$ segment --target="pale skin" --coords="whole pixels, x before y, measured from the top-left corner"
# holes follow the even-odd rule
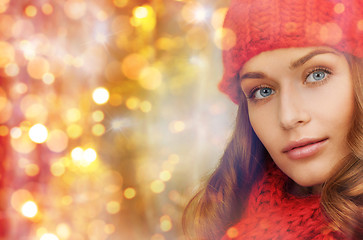
[[[318,192],[321,186],[332,173],[335,166],[337,166],[350,151],[346,140],[352,121],[354,110],[353,84],[348,63],[344,55],[331,48],[325,47],[308,47],[306,48],[290,48],[267,51],[253,57],[245,64],[240,72],[242,91],[248,99],[248,111],[252,127],[278,167],[299,186],[308,187],[313,187],[314,191]]]

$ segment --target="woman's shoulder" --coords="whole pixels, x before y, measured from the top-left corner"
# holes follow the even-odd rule
[[[285,187],[286,183],[289,179],[275,164],[269,164],[264,172],[262,178],[255,183],[250,194],[247,205],[240,221],[227,231],[223,239],[273,239],[344,239],[337,233],[329,229],[320,209],[320,196],[297,197],[287,192]]]

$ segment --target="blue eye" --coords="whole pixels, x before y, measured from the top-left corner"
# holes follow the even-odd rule
[[[306,82],[315,82],[323,80],[326,78],[328,73],[325,71],[321,70],[317,70],[313,72],[308,75],[306,79]]]
[[[254,94],[253,95],[255,99],[262,99],[267,97],[275,93],[276,92],[272,89],[267,87],[263,87],[258,89],[254,92]]]

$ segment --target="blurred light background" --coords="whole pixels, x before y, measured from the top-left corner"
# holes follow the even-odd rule
[[[234,46],[234,35],[221,27],[229,0],[36,0],[0,0],[0,190],[0,239],[29,240],[93,240],[148,239],[153,240],[184,239],[180,222],[183,209],[203,177],[215,167],[233,127],[236,106],[217,90],[217,84],[222,75],[221,49]]]

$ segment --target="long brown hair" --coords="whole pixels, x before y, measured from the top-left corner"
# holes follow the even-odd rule
[[[363,59],[358,58],[350,55],[345,55],[349,64],[353,82],[355,103],[355,108],[352,127],[347,137],[347,141],[351,149],[351,154],[345,158],[339,166],[336,166],[336,170],[332,177],[327,180],[323,187],[321,197],[321,204],[327,217],[330,221],[332,227],[343,232],[349,237],[353,239],[362,239],[363,233]]]
[[[247,101],[243,94],[241,94],[241,101],[239,105],[234,132],[217,167],[198,193],[189,201],[184,211],[182,222],[186,236],[190,239],[220,239],[227,229],[239,220],[244,209],[253,183],[257,181],[265,167],[265,162],[268,157],[268,153],[252,129],[248,116]],[[352,78],[354,82],[355,106],[354,121],[348,136],[349,145],[352,151],[350,155],[343,162],[345,166],[337,166],[335,174],[325,182],[321,195],[321,205],[332,227],[337,230],[344,232],[348,237],[357,238],[362,234],[363,215],[362,211],[363,201],[363,77],[363,60],[350,56],[346,56],[351,69]]]

